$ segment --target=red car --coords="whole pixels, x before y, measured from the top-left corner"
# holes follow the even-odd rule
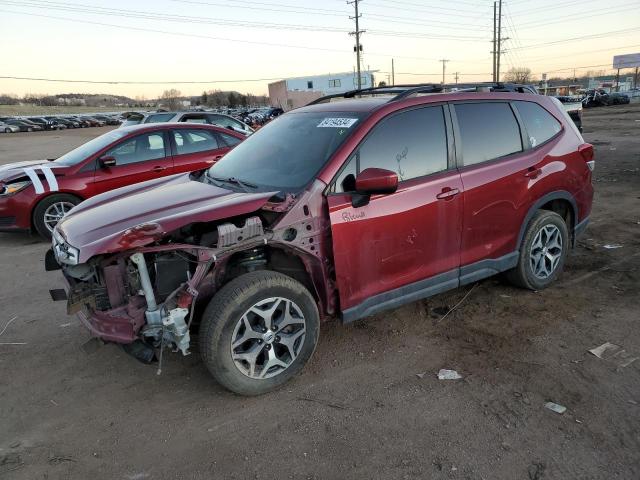
[[[35,230],[43,237],[50,238],[53,229],[62,216],[83,200],[120,187],[179,173],[208,168],[246,137],[226,129],[209,125],[181,124],[156,124],[129,127],[111,131],[52,161],[42,160],[0,165],[0,231]]]
[[[439,93],[435,86],[391,87],[350,92],[345,97],[375,93],[376,97],[315,104],[289,112],[262,128],[208,170],[196,175],[178,175],[120,189],[82,203],[58,224],[46,262],[47,269],[62,268],[69,289],[51,292],[56,299],[67,299],[69,312],[76,312],[93,335],[122,345],[140,359],[149,361],[167,345],[188,354],[191,330],[199,328],[199,351],[208,369],[221,384],[239,394],[256,395],[278,387],[302,369],[317,345],[321,319],[337,316],[349,322],[503,272],[517,285],[538,291],[557,279],[570,248],[587,225],[592,203],[593,146],[587,144],[558,101],[538,94],[487,92]]]

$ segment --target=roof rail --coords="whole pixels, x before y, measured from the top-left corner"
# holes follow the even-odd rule
[[[343,93],[327,95],[314,100],[306,105],[313,105],[327,102],[334,98],[353,98],[358,95],[391,94],[395,94],[394,99],[400,95],[406,95],[410,90],[412,93],[423,93],[417,91],[420,90],[427,89],[432,93],[436,91],[435,89],[440,87],[433,84],[409,84],[405,85],[398,85],[375,87],[364,88],[352,90]]]
[[[353,98],[359,95],[395,94],[388,102],[398,101],[420,93],[437,93],[461,91],[482,91],[482,89],[488,89],[489,91],[502,92],[538,93],[534,86],[507,82],[470,82],[468,83],[444,84],[415,84],[399,85],[365,88],[352,90],[343,93],[327,95],[314,100],[306,105],[313,105],[327,102],[334,98]]]

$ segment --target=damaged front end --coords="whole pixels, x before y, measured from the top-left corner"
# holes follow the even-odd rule
[[[319,183],[299,198],[289,197],[265,203],[257,210],[242,215],[209,222],[191,223],[165,234],[159,224],[145,224],[125,230],[120,241],[121,251],[97,254],[84,261],[83,253],[67,242],[64,224],[54,232],[52,249],[47,253],[46,270],[62,269],[67,285],[67,291],[52,291],[53,300],[67,300],[68,313],[77,315],[93,336],[106,341],[125,345],[125,349],[145,362],[159,349],[168,347],[188,355],[191,341],[190,332],[199,324],[199,315],[212,297],[225,283],[245,273],[261,269],[275,270],[290,276],[305,285],[317,300],[321,314],[330,315],[335,311],[335,295],[325,248],[330,242],[330,228],[324,216],[321,200],[305,201],[315,198],[324,185]]]
[[[192,233],[188,240],[197,240],[200,245],[173,243],[170,235],[154,245],[112,255],[99,255],[82,264],[75,263],[78,255],[57,230],[46,262],[48,270],[61,268],[68,286],[67,307],[68,314],[76,314],[93,335],[107,342],[130,344],[139,340],[156,349],[168,344],[185,355],[189,354],[190,338],[189,330],[194,316],[199,289],[204,289],[209,296],[213,286],[213,279],[208,283],[203,281],[208,274],[215,276],[212,267],[218,258],[216,254],[229,253],[234,245],[265,242],[262,221],[258,216],[247,218],[241,226],[226,222],[218,225],[214,232]],[[261,264],[260,255],[254,252],[256,258],[247,255],[245,266]],[[65,297],[52,292],[52,297],[59,300]]]

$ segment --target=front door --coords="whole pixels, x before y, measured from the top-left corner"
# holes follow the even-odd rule
[[[381,121],[355,150],[335,180],[328,198],[333,244],[334,259],[342,312],[345,320],[353,320],[393,306],[457,286],[460,248],[462,209],[462,183],[451,158],[445,107],[439,105],[411,109],[394,114]],[[359,172],[372,167],[383,168],[398,173],[399,189],[393,194],[372,196],[368,204],[358,208],[351,206],[355,179]]]
[[[113,157],[116,161],[116,165],[108,167],[102,166],[99,161],[96,168],[94,187],[94,195],[125,186],[173,174],[173,164],[169,149],[165,131],[159,130],[138,135],[134,137],[127,138],[104,153],[101,157]]]

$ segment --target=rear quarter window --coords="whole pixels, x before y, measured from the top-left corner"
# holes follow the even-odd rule
[[[562,129],[560,122],[541,106],[532,102],[516,101],[515,104],[524,126],[532,149],[540,145],[555,137]]]

